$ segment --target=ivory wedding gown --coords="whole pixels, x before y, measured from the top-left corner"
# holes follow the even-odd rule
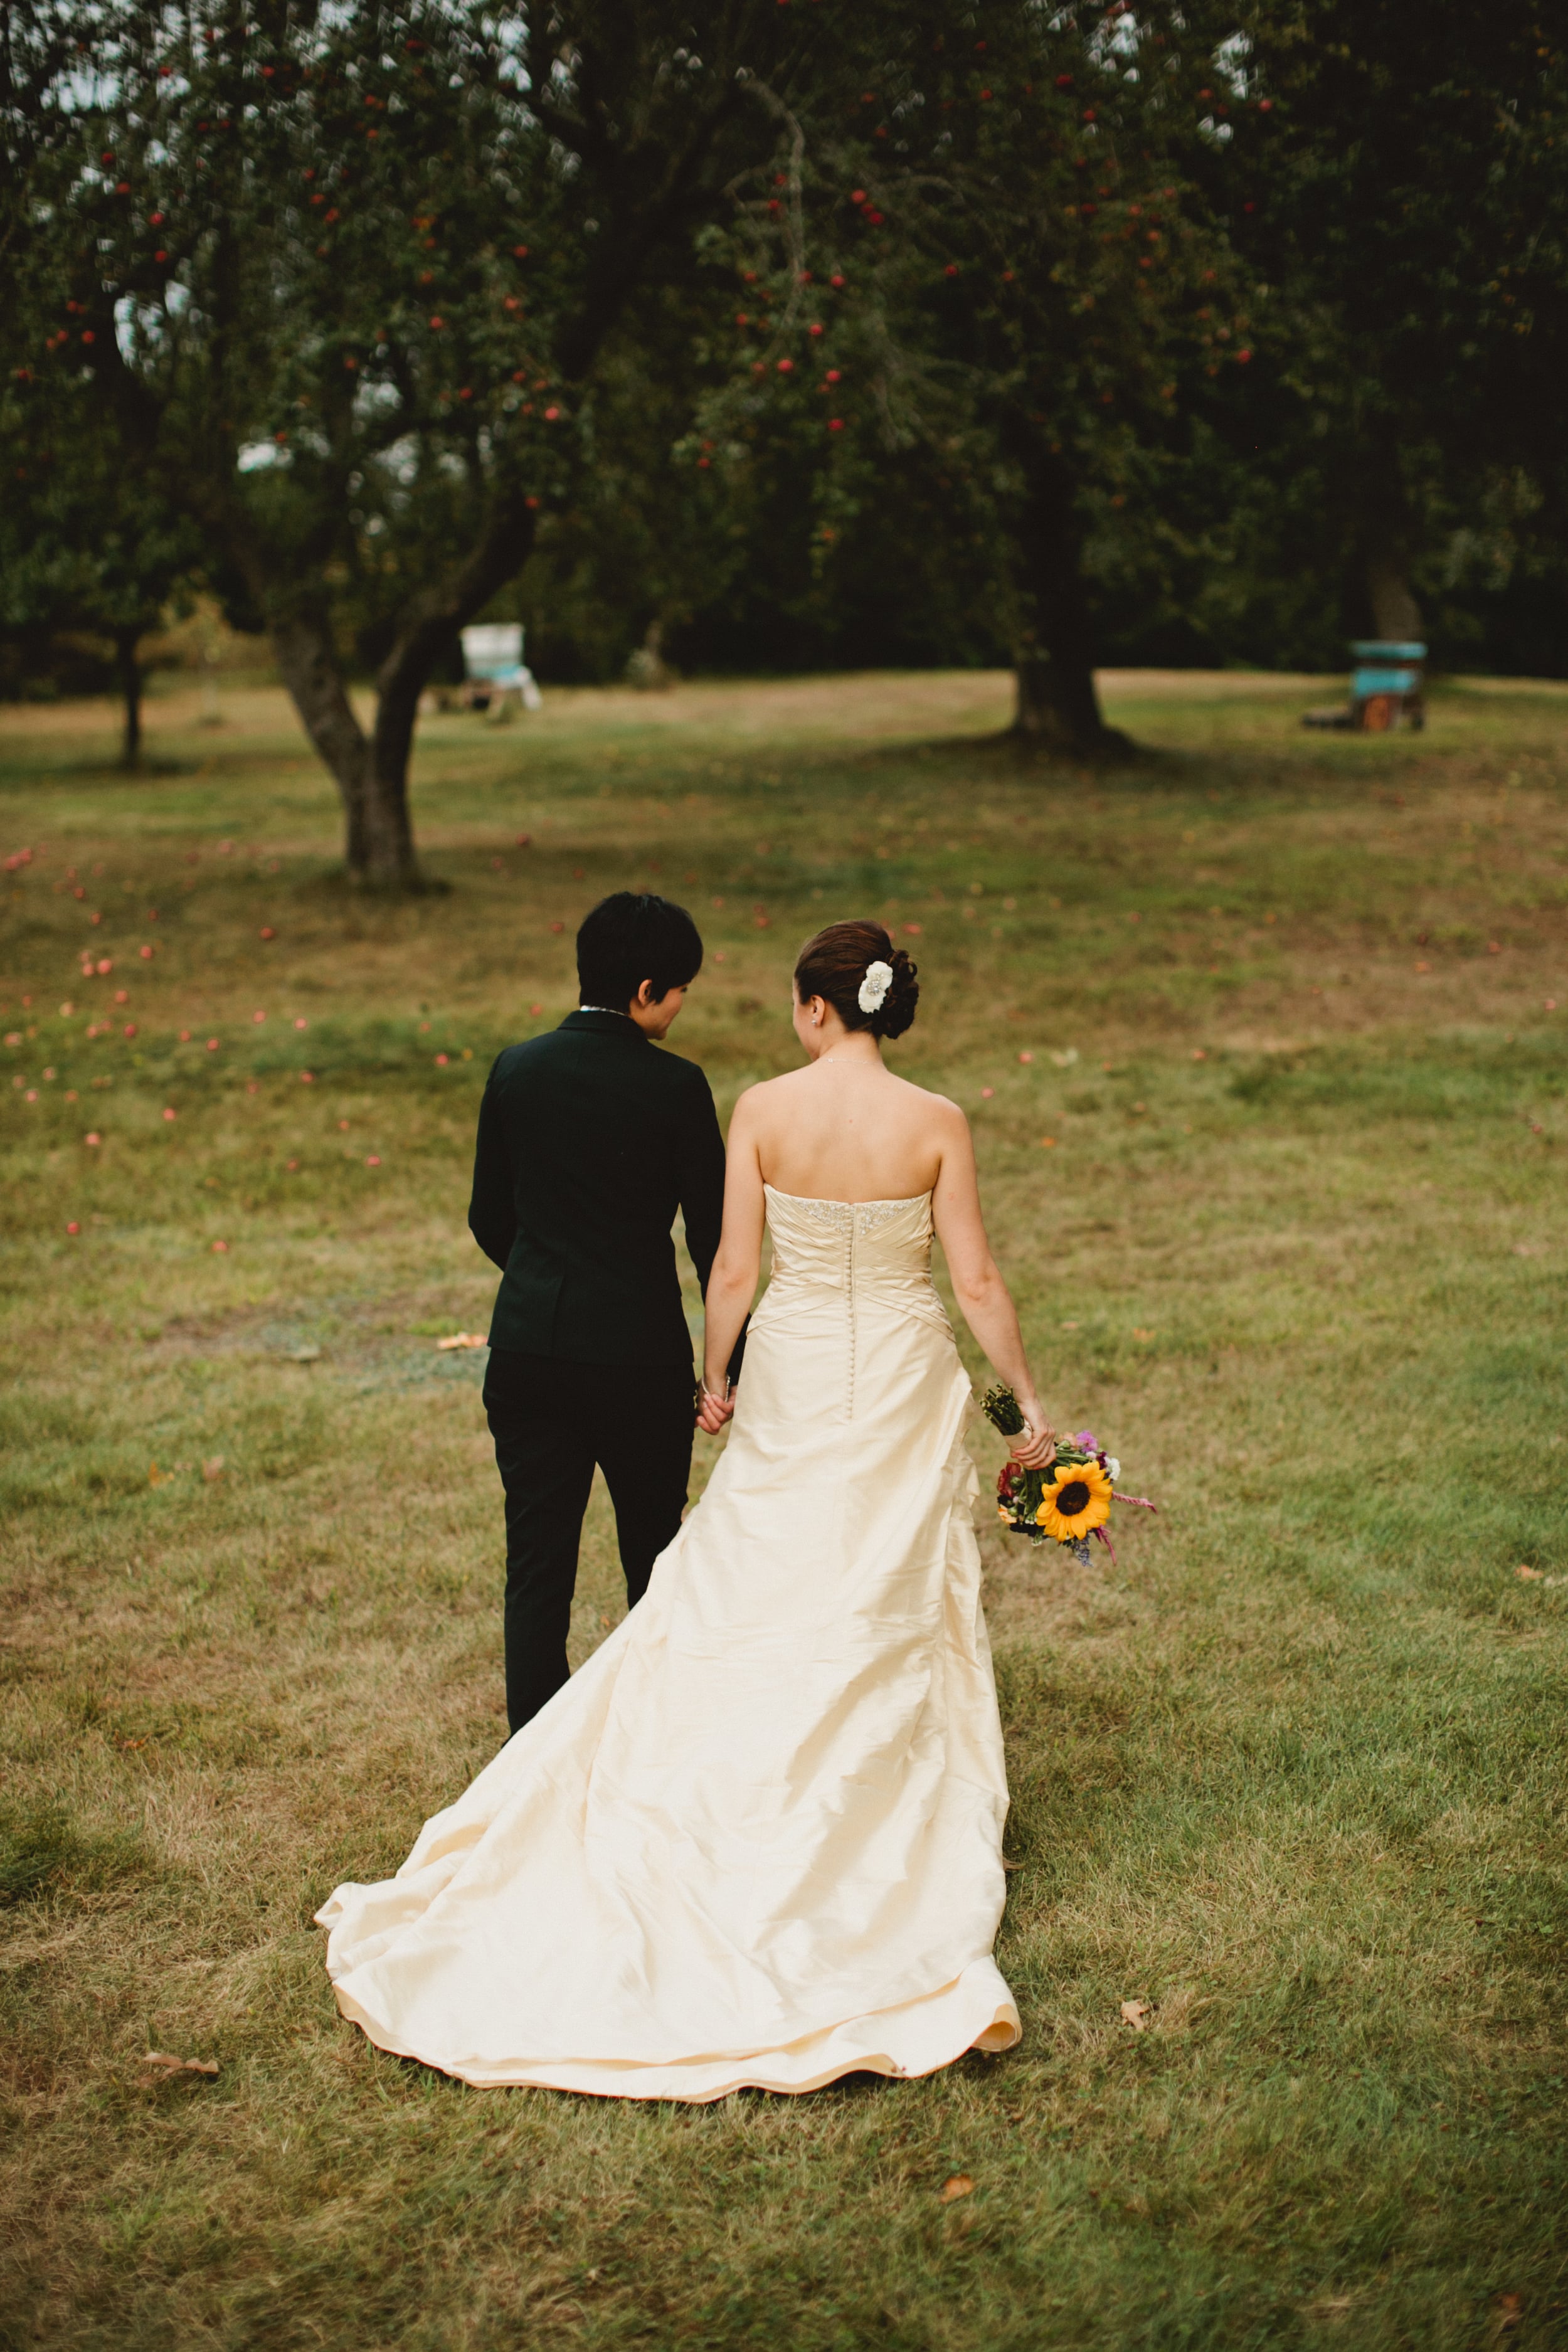
[[[429,1821],[394,1880],[339,1887],[320,1912],[338,2005],[375,2043],[479,2085],[529,2084],[611,2095],[709,2101],[744,2086],[805,2092],[857,2069],[912,2077],[1019,2039],[1018,2012],[991,1955],[1004,1902],[1005,1766],[970,1505],[977,1482],[962,1437],[971,1391],[930,1273],[930,1196],[850,1205],[767,1190],[773,1274],[750,1329],[737,1412],[705,1495],[658,1562],[644,1600],[453,1805]]]

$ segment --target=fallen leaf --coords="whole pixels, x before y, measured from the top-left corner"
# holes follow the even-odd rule
[[[322,1351],[319,1345],[308,1343],[288,1352],[287,1360],[298,1363],[310,1363],[319,1360]]]
[[[1525,1564],[1520,1564],[1516,1569],[1516,1576],[1522,1580],[1534,1581],[1544,1580],[1544,1572]]]
[[[1004,1857],[1003,1866],[1005,1873],[1017,1872],[1026,1865],[1021,1861],[1009,1860]]]
[[[1120,2008],[1120,2014],[1122,2020],[1131,2025],[1137,2032],[1145,2030],[1147,2021],[1152,2014],[1151,2005],[1141,1998],[1121,2001]]]
[[[1519,2325],[1522,2317],[1522,2299],[1518,2293],[1502,2293],[1495,2298],[1493,2306],[1500,2332],[1510,2330]]]
[[[208,2077],[216,2077],[219,2072],[218,2062],[183,2059],[171,2053],[151,2051],[144,2055],[143,2064],[157,2067],[168,2074],[188,2072]]]
[[[205,1480],[210,1483],[221,1478],[225,1466],[225,1457],[218,1455],[214,1456],[204,1458],[202,1465],[202,1474]]]
[[[973,2193],[975,2186],[973,2178],[965,2174],[955,2174],[949,2177],[943,2184],[940,2193],[941,2201],[947,2204],[967,2197]]]
[[[440,1339],[437,1342],[437,1350],[444,1351],[486,1348],[489,1344],[487,1336],[469,1332],[459,1332],[453,1335]]]

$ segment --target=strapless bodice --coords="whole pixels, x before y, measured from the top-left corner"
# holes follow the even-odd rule
[[[856,1418],[858,1371],[871,1347],[888,1368],[901,1347],[938,1339],[947,1354],[952,1350],[951,1328],[931,1276],[931,1195],[849,1203],[793,1195],[764,1186],[774,1257],[768,1288],[751,1322],[753,1334],[787,1325],[798,1339],[805,1324],[816,1324],[828,1356],[839,1365],[836,1380],[824,1364],[825,1380],[842,1386],[842,1419]]]
[[[765,1185],[767,1217],[773,1245],[773,1284],[808,1284],[851,1292],[870,1284],[929,1283],[932,1223],[930,1194],[853,1203],[793,1195]]]

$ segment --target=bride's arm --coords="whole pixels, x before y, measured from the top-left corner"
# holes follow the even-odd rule
[[[973,1143],[967,1121],[956,1106],[946,1105],[941,1169],[932,1199],[933,1219],[947,1261],[956,1297],[970,1328],[1003,1381],[1014,1391],[1027,1427],[1010,1450],[1026,1465],[1039,1466],[1052,1456],[1056,1435],[1037,1400],[1013,1300],[994,1260],[984,1224]]]
[[[703,1395],[697,1425],[714,1434],[729,1417],[727,1367],[755,1293],[760,1269],[765,1200],[757,1151],[757,1118],[748,1093],[737,1102],[730,1128],[721,1234],[709,1277],[705,1297]]]

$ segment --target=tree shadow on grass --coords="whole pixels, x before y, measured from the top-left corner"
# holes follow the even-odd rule
[[[1202,758],[1122,737],[1121,748],[1090,757],[1054,751],[1008,730],[972,735],[948,735],[878,745],[862,752],[858,764],[870,769],[907,767],[911,761],[961,764],[967,778],[999,783],[1140,791],[1190,788],[1200,768],[1210,783],[1215,761],[1211,754]]]

